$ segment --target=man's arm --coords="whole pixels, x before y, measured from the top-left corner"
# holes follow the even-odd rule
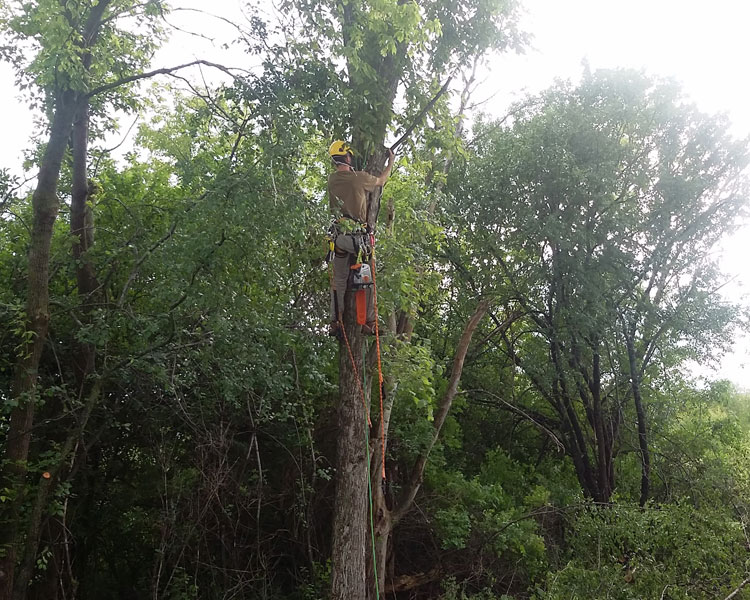
[[[389,156],[388,159],[388,163],[385,169],[381,175],[376,178],[377,185],[382,187],[388,179],[390,175],[394,162],[394,158],[395,156],[392,150],[388,149]]]

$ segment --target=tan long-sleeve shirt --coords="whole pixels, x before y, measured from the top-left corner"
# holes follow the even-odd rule
[[[377,178],[369,173],[358,171],[335,171],[328,177],[328,187],[330,211],[337,217],[344,216],[352,218],[364,224],[367,219],[367,193],[373,191],[377,186]]]

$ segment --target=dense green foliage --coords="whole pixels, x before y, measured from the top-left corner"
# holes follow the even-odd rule
[[[725,120],[698,112],[673,85],[631,71],[585,73],[580,84],[562,83],[521,103],[504,122],[480,119],[465,135],[446,97],[417,129],[385,190],[378,240],[378,290],[384,365],[394,403],[387,452],[387,498],[398,496],[415,461],[430,443],[436,408],[447,386],[460,334],[479,297],[491,299],[491,310],[474,335],[454,404],[427,464],[416,504],[395,527],[388,556],[385,597],[463,599],[703,599],[728,597],[750,574],[750,396],[721,381],[702,388],[688,377],[691,361],[706,362],[720,355],[743,322],[743,309],[721,299],[722,274],[711,255],[717,241],[734,229],[748,208],[748,145],[731,139]],[[95,242],[85,255],[99,283],[94,300],[78,294],[67,204],[63,206],[52,238],[49,333],[40,364],[36,414],[23,493],[0,481],[0,528],[19,493],[21,545],[46,475],[53,473],[54,492],[46,503],[28,598],[323,599],[329,588],[335,460],[338,343],[327,336],[328,278],[325,262],[327,148],[330,138],[351,134],[364,142],[409,123],[444,75],[467,66],[477,49],[521,47],[515,2],[375,2],[340,4],[332,2],[284,2],[289,18],[277,26],[254,19],[242,43],[264,59],[262,72],[191,96],[166,86],[138,94],[128,87],[106,101],[120,107],[149,107],[126,161],[109,159],[99,134],[111,124],[95,103],[89,176],[96,186],[88,201],[95,216]],[[28,399],[13,397],[13,376],[26,331],[27,250],[33,206],[4,175],[0,183],[0,442],[8,443],[11,410]],[[58,34],[67,25],[51,3],[5,21],[6,38],[28,42],[33,61],[7,50],[39,92],[77,71]],[[141,71],[162,27],[153,25],[148,36],[105,29],[102,40],[113,54],[98,67],[107,74]],[[394,115],[371,67],[380,56],[383,69],[400,69],[404,114]],[[83,345],[96,349],[96,367],[81,383],[77,358]],[[59,189],[62,200],[69,203],[72,159],[65,157]],[[158,14],[157,3],[145,2],[134,21]],[[348,132],[347,118],[360,112],[373,115]],[[49,66],[56,52],[65,69]]]

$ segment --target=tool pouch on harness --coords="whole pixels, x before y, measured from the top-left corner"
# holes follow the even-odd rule
[[[367,288],[374,289],[372,258],[372,236],[361,223],[344,221],[340,219],[333,222],[328,231],[328,253],[326,259],[334,265],[331,279],[332,293],[331,309],[334,322],[342,320],[343,296],[345,290],[350,290],[354,293],[356,310],[356,321],[359,325],[368,326],[368,333],[374,330],[371,324],[373,318],[370,312],[372,308],[372,297]]]
[[[354,262],[350,267],[349,287],[353,290],[364,289],[373,285],[373,280],[371,267],[369,263],[372,251],[369,241],[369,237],[363,232],[358,232],[352,235],[356,252],[356,258]]]

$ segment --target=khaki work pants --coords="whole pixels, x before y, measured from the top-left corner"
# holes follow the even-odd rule
[[[333,263],[333,282],[334,288],[331,294],[331,317],[333,324],[343,319],[345,293],[348,287],[350,268],[356,259],[357,249],[355,237],[362,237],[367,241],[366,235],[352,234],[339,234],[336,239]],[[375,312],[373,298],[373,286],[365,288],[367,308],[366,323],[371,324],[375,322]],[[336,314],[337,306],[340,315]]]

